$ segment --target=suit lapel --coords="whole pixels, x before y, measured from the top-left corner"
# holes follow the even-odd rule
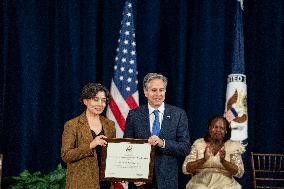
[[[104,134],[106,137],[110,137],[111,135],[110,127],[108,126],[108,122],[105,117],[101,116],[100,115],[100,119],[104,133]]]
[[[149,111],[148,106],[143,106],[142,110],[140,111],[142,111],[142,115],[140,116],[142,116],[141,120],[142,118],[141,122],[143,129],[145,132],[145,137],[147,137],[147,138],[151,136],[150,126]]]
[[[168,127],[172,124],[170,124],[171,118],[172,117],[170,109],[168,105],[166,104],[165,103],[165,108],[164,112],[163,119],[161,126],[160,136],[162,136],[164,132],[168,131],[169,129],[166,128]]]
[[[90,141],[90,143],[93,139],[93,137],[88,123],[86,115],[86,112],[84,112],[80,115],[79,122],[79,129],[81,132],[83,137],[87,139],[87,141]]]

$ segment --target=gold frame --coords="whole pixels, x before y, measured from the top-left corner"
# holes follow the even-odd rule
[[[153,146],[151,146],[150,158],[149,169],[149,174],[147,179],[141,178],[134,179],[132,178],[123,178],[109,177],[105,177],[106,162],[107,154],[107,149],[108,145],[107,145],[103,147],[102,148],[101,165],[100,174],[100,179],[104,181],[119,182],[123,181],[132,182],[142,181],[147,183],[151,183],[153,179],[154,160],[155,154],[155,147]],[[133,144],[141,144],[148,143],[148,140],[146,139],[140,139],[122,138],[114,138],[110,139],[106,139],[107,143],[116,143],[127,142]]]

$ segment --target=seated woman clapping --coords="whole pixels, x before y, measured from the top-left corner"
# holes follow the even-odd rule
[[[193,174],[193,176],[186,186],[186,189],[241,189],[240,184],[232,177],[240,177],[243,175],[244,171],[243,161],[242,160],[241,155],[244,151],[244,146],[239,142],[230,140],[231,134],[231,130],[229,122],[225,118],[221,116],[216,116],[209,120],[208,127],[208,134],[203,138],[198,139],[193,143],[192,149],[190,153],[186,158],[183,164],[183,174]]]

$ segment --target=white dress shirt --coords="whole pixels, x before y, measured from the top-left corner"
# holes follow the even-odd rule
[[[154,121],[155,117],[154,112],[155,108],[151,107],[148,103],[149,114],[150,124],[150,131],[152,131]],[[165,107],[164,102],[163,102],[161,106],[157,109],[158,111],[159,109],[159,117],[160,129],[162,124],[164,113]]]
[[[150,125],[150,130],[152,134],[152,130],[155,117],[154,112],[154,110],[157,110],[149,105],[151,104],[148,104],[149,113]],[[160,128],[161,130],[161,127],[163,119],[165,107],[164,103],[164,101],[158,109],[157,109],[159,113],[159,118]],[[165,148],[166,141],[163,139],[162,138],[163,142],[163,146],[160,148]]]

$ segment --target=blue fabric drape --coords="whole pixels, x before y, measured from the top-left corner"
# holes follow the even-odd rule
[[[59,0],[55,1],[45,0],[2,0],[0,5],[1,29],[0,46],[1,50],[0,79],[1,94],[0,151],[4,156],[3,176],[16,175],[23,170],[50,172],[61,162],[60,153],[61,137],[64,122],[77,115],[83,110],[78,100],[81,88],[86,82],[100,82],[108,87],[110,86],[124,1],[110,0],[83,1],[75,0]],[[192,141],[206,134],[208,118],[215,114],[223,114],[226,89],[226,79],[230,71],[234,13],[232,7],[232,0],[205,1],[195,0],[134,0],[135,20],[140,104],[146,103],[142,88],[142,79],[149,72],[161,72],[170,79],[166,95],[166,102],[185,109],[190,121],[190,134]],[[249,0],[244,2],[244,38],[246,70],[248,91],[249,139],[248,151],[265,152],[283,152],[284,142],[284,104],[282,100],[284,97],[283,64],[284,1]],[[250,170],[248,160],[246,157],[246,173],[245,177],[249,178]],[[180,188],[184,188],[187,177],[182,174]],[[250,188],[250,182],[246,180],[243,188]]]

